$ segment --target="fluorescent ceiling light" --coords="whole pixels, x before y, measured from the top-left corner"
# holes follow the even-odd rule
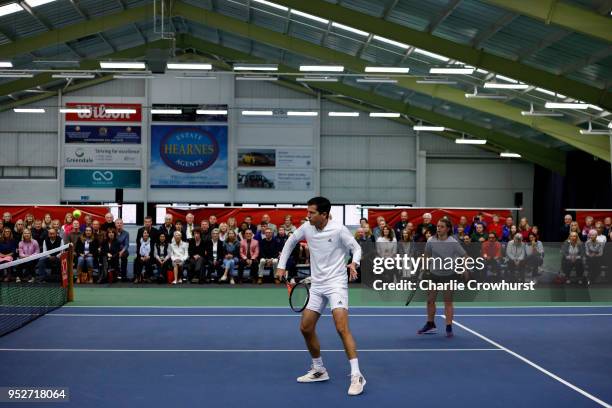
[[[582,129],[580,130],[580,134],[587,135],[606,135],[611,134],[612,130],[604,129],[593,129],[592,127],[592,123],[588,121],[588,129],[586,130]]]
[[[520,82],[512,78],[497,74],[495,76],[496,78],[507,82],[513,83],[517,83]]]
[[[475,88],[473,93],[467,93],[465,94],[465,98],[482,99],[506,99],[509,97],[505,95],[495,94],[488,94],[484,93],[480,94],[477,92],[477,88]]]
[[[167,69],[182,70],[211,70],[212,68],[212,64],[206,63],[174,63],[168,62],[167,65]]]
[[[338,28],[347,31],[363,36],[367,36],[370,34],[369,33],[355,28],[338,23],[334,22],[332,22],[332,27]]]
[[[338,78],[336,77],[300,77],[295,80],[298,82],[338,82]]]
[[[91,73],[81,73],[76,72],[74,73],[66,73],[52,74],[52,78],[60,79],[81,78],[90,79],[95,78],[95,74]]]
[[[612,130],[612,122],[609,122],[608,127],[609,128],[611,128]]]
[[[49,3],[56,1],[54,0],[25,0],[25,3],[27,3],[27,5],[33,8],[36,7]]]
[[[328,65],[330,66],[322,65],[301,65],[300,67],[300,71],[303,72],[343,72],[344,70],[344,66],[336,65]]]
[[[141,74],[116,74],[112,77],[115,79],[150,79],[154,78],[154,75],[148,73],[145,73]]]
[[[335,112],[331,111],[333,112],[328,112],[328,116],[333,117],[357,117],[359,116],[359,112]]]
[[[87,114],[91,113],[91,109],[87,108],[61,108],[59,109],[60,113],[66,113],[83,114]]]
[[[445,130],[445,127],[435,126],[415,125],[414,127],[413,125],[413,130],[418,131],[425,131],[440,132]]]
[[[456,81],[441,79],[427,79],[417,80],[416,83],[421,84],[441,84],[454,85],[458,83]]]
[[[15,108],[12,110],[16,113],[45,113],[45,109],[41,108]]]
[[[0,61],[0,68],[12,68],[13,66],[12,62],[10,61]]]
[[[590,108],[598,111],[603,112],[603,109],[600,107],[599,106],[590,104],[589,107]]]
[[[256,111],[250,110],[244,110],[241,112],[243,116],[273,116],[273,111],[269,110],[254,110]]]
[[[507,158],[520,158],[522,157],[520,154],[508,152],[502,152],[501,154],[500,152],[500,157]]]
[[[445,67],[441,67],[437,68],[435,67],[431,67],[429,73],[432,74],[471,74],[474,72],[474,68],[461,68]]]
[[[196,109],[196,114],[201,115],[227,115],[229,111],[225,110],[217,109],[218,110],[208,109],[198,109],[197,111]]]
[[[381,67],[367,66],[364,71],[367,73],[401,73],[405,74],[409,72],[409,68],[407,67]]]
[[[513,83],[509,84],[503,83],[498,83],[488,82],[484,84],[484,88],[493,89],[525,89],[529,88],[529,85],[525,84]]]
[[[394,84],[398,82],[398,81],[399,80],[390,78],[382,77],[365,77],[363,78],[358,78],[357,77],[356,82],[361,83],[387,83]]]
[[[289,13],[302,17],[319,22],[324,24],[328,24],[329,20],[316,16],[303,12],[293,9],[291,9]]]
[[[286,7],[275,3],[264,0],[252,0],[253,2],[266,5],[280,10],[285,11],[285,12],[289,10],[290,9]]]
[[[174,115],[178,115],[182,114],[182,109],[170,109],[156,108],[152,108],[151,110],[151,114],[161,114]]]
[[[275,64],[235,64],[233,67],[234,71],[278,71],[278,66]]]
[[[217,79],[217,77],[216,76],[212,76],[206,75],[208,76],[189,75],[184,75],[186,76],[177,76],[174,78],[178,79],[197,80],[206,80]]]
[[[406,44],[399,42],[383,37],[374,34],[373,39],[401,48],[406,49],[410,48],[410,46]]]
[[[8,4],[0,7],[0,17],[3,16],[15,13],[24,10],[21,6],[16,3],[10,3]]]
[[[242,76],[236,76],[235,79],[237,80],[258,81],[277,81],[279,78],[276,76],[268,76],[258,75],[260,76],[254,75],[246,75]]]
[[[487,143],[487,140],[483,139],[475,139],[457,138],[459,139],[455,139],[455,143],[458,144],[478,145],[483,145]]]
[[[572,103],[550,102],[546,102],[545,104],[545,108],[552,109],[581,109],[583,110],[588,108],[589,106],[588,104],[578,103]]]
[[[485,75],[489,73],[489,71],[482,69],[478,68],[477,67],[476,72],[483,74],[485,74]]]
[[[0,78],[31,78],[35,77],[33,73],[15,72],[0,72]]]
[[[103,69],[145,69],[145,62],[124,62],[114,61],[116,62],[110,61],[101,61],[99,66]]]
[[[318,112],[314,111],[288,111],[287,114],[287,116],[292,116],[311,117],[318,116]]]
[[[535,112],[534,107],[532,102],[530,105],[530,110],[528,111],[522,111],[521,114],[523,116],[545,117],[560,117],[565,116],[561,113],[550,111],[536,111]]]
[[[111,114],[134,114],[136,113],[136,109],[126,108],[109,108],[105,109],[105,112]]]
[[[446,57],[441,55],[417,48],[416,49],[415,47],[414,52],[431,58],[434,59],[446,62],[450,59]]]
[[[371,117],[376,118],[396,118],[400,117],[400,113],[388,112],[372,112],[368,115]]]

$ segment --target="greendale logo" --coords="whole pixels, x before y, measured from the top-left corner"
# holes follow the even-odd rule
[[[220,149],[218,144],[216,138],[204,130],[196,128],[178,128],[164,135],[160,143],[160,156],[166,165],[179,172],[186,173],[194,173],[202,171],[214,164],[219,155]]]
[[[66,157],[66,162],[69,163],[79,163],[83,164],[92,163],[94,162],[93,158],[89,157],[84,157],[85,155],[85,151],[81,148],[77,148],[74,153],[75,157],[77,158],[70,157]]]

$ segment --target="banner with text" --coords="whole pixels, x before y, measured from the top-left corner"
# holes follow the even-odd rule
[[[76,145],[70,144],[65,146],[64,151],[64,165],[67,167],[104,167],[108,166],[141,168],[141,146],[101,145]]]
[[[212,125],[178,124],[166,125],[168,124],[151,126],[151,151],[150,182],[151,188],[207,188],[222,189],[228,187],[228,125]]]

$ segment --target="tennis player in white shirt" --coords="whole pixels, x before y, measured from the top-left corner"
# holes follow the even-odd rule
[[[347,228],[330,218],[331,202],[323,197],[314,197],[307,202],[309,223],[304,223],[285,243],[278,265],[277,273],[278,277],[285,277],[287,261],[295,245],[300,241],[306,239],[310,252],[311,278],[310,297],[307,305],[302,314],[300,328],[312,358],[312,368],[304,375],[296,379],[300,382],[313,382],[329,380],[329,375],[323,364],[319,340],[316,333],[316,324],[329,301],[337,331],[341,338],[351,367],[351,382],[348,392],[349,396],[362,394],[366,381],[359,368],[355,341],[350,331],[348,321],[348,282],[346,270],[345,257],[350,248],[354,260],[348,265],[351,281],[358,277],[357,269],[361,258],[361,248]]]

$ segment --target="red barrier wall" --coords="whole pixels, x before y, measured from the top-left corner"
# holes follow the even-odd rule
[[[271,218],[271,222],[277,226],[283,224],[285,215],[291,215],[293,223],[296,227],[300,225],[300,219],[306,217],[307,213],[306,208],[253,208],[233,207],[211,208],[187,209],[179,209],[168,207],[165,213],[173,215],[175,222],[178,218],[184,222],[186,214],[191,213],[195,216],[195,223],[199,224],[201,220],[208,219],[210,215],[217,215],[217,223],[226,222],[229,217],[235,217],[238,225],[243,221],[245,217],[251,215],[253,224],[257,225],[261,222],[261,218],[264,214],[268,214]]]
[[[110,211],[109,207],[101,206],[69,206],[35,205],[30,206],[18,205],[0,205],[0,213],[9,212],[12,214],[12,221],[14,222],[19,219],[24,219],[27,213],[32,213],[36,219],[43,219],[46,213],[50,213],[53,220],[58,218],[63,225],[65,213],[72,212],[76,209],[80,210],[82,214],[80,219],[81,221],[86,214],[92,215],[93,219],[97,219],[104,223],[104,215]]]
[[[448,216],[451,220],[453,224],[457,224],[461,216],[466,216],[471,224],[473,217],[482,212],[484,215],[484,221],[490,223],[494,214],[499,215],[501,224],[505,223],[505,218],[512,215],[512,211],[508,209],[489,209],[485,210],[469,209],[452,209],[430,208],[417,208],[419,209],[410,208],[382,209],[368,208],[368,222],[373,229],[376,225],[376,219],[379,215],[384,217],[388,225],[393,226],[400,221],[400,213],[405,210],[408,214],[409,220],[416,226],[422,222],[422,214],[429,212],[432,216],[432,223],[436,224],[438,220],[444,216]]]

